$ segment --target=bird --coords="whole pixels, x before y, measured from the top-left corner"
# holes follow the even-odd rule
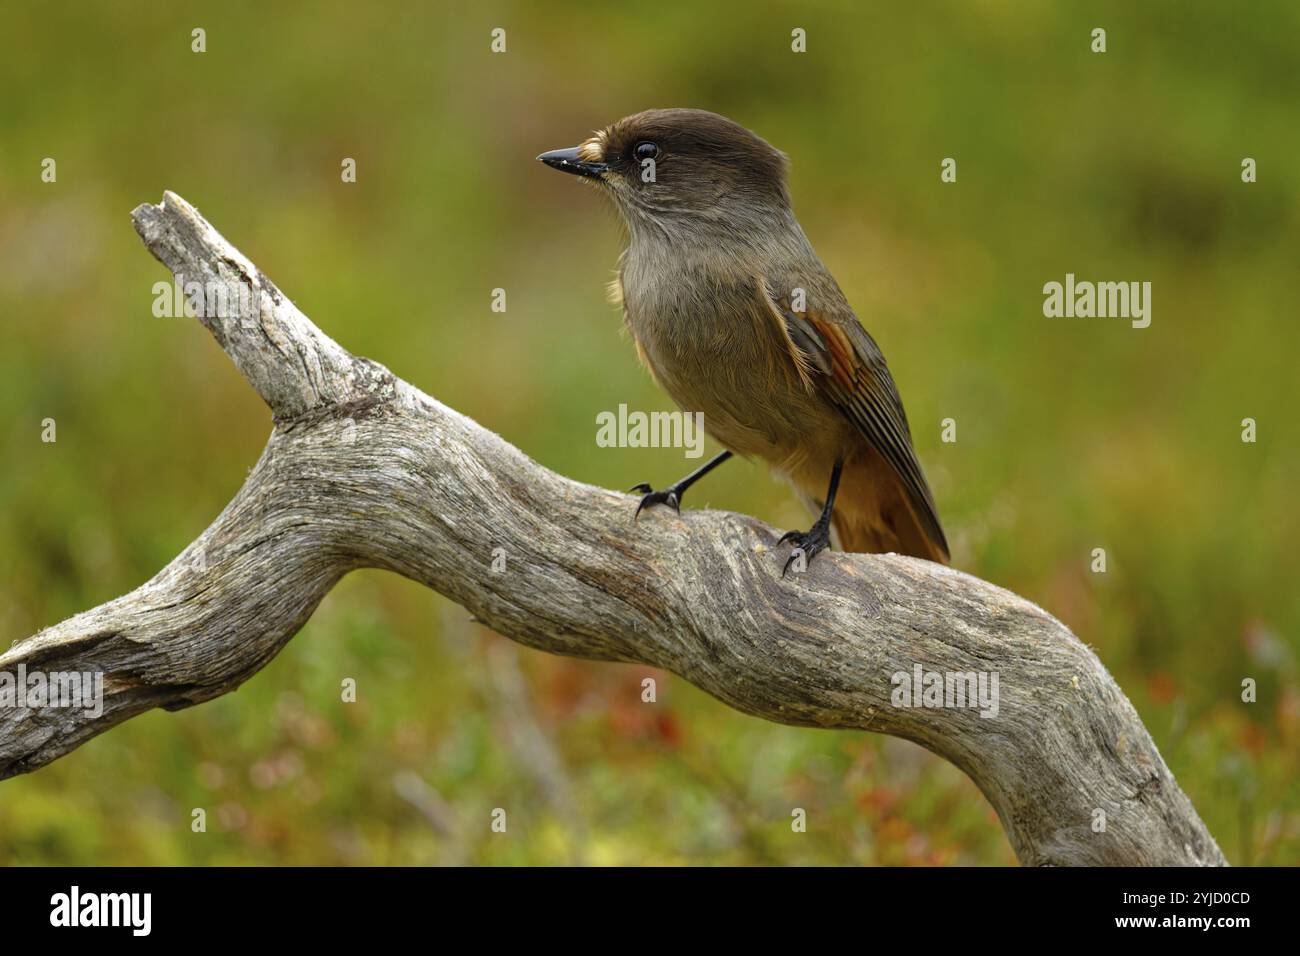
[[[793,211],[787,184],[789,162],[786,155],[740,124],[708,110],[674,108],[639,111],[597,131],[575,147],[546,151],[536,158],[549,167],[583,178],[610,198],[626,228],[626,243],[610,290],[645,368],[683,411],[703,413],[704,429],[724,450],[698,469],[661,491],[643,482],[629,489],[642,495],[634,517],[659,504],[679,511],[685,490],[733,455],[762,460],[788,480],[817,517],[809,531],[787,531],[775,545],[792,544],[781,576],[793,565],[799,570],[832,545],[849,552],[895,552],[947,564],[951,557],[932,494],[915,451],[901,398],[881,351],[814,250]]]

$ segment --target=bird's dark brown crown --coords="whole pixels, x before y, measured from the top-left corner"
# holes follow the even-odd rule
[[[753,189],[784,191],[786,160],[783,154],[743,126],[715,113],[694,109],[675,108],[649,110],[629,116],[596,133],[579,147],[582,159],[607,165],[613,172],[626,174],[640,168],[637,147],[647,142],[657,147],[655,158],[661,170],[679,183],[697,178],[715,179],[722,173]]]

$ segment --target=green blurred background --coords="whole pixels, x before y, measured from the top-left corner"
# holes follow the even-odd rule
[[[668,483],[690,467],[677,451],[597,448],[597,411],[672,407],[641,370],[604,293],[622,237],[597,195],[532,159],[623,115],[653,106],[700,106],[734,117],[790,154],[794,203],[808,234],[890,359],[960,567],[1040,602],[1093,646],[1138,708],[1175,775],[1234,864],[1300,862],[1297,533],[1297,200],[1300,196],[1300,8],[1293,3],[1009,3],[532,5],[483,2],[471,7],[180,3],[130,13],[129,5],[6,3],[0,53],[0,588],[0,633],[10,642],[143,583],[216,517],[256,459],[271,427],[267,410],[196,321],[152,317],[152,284],[167,277],[130,228],[129,210],[171,188],[192,202],[331,335],[506,437],[549,468],[606,487]],[[639,702],[645,669],[562,660],[515,647],[430,591],[390,575],[371,571],[347,577],[279,657],[238,691],[190,711],[140,716],[39,772],[0,784],[0,864],[724,863],[1005,864],[1015,860],[986,800],[958,771],[911,744],[866,734],[784,728],[739,715],[666,673],[655,706]],[[1082,279],[1152,281],[1153,323],[1042,317],[1042,286],[1070,272]],[[713,475],[687,502],[753,513],[783,529],[808,523],[792,496],[760,467],[738,462]],[[509,810],[509,834],[488,832],[493,807]],[[957,158],[958,183],[940,184],[941,158]],[[341,678],[360,684],[358,703],[340,703]],[[808,810],[808,833],[790,832],[793,806]],[[190,832],[193,807],[208,809],[208,833]],[[342,158],[358,160],[358,183],[340,182]],[[489,52],[492,28],[507,29],[507,53]],[[1107,549],[1108,573],[1089,572],[1094,547]],[[1258,703],[1240,702],[1244,677],[1259,681]],[[57,184],[40,182],[42,158],[57,159]],[[808,53],[790,52],[792,28],[807,30]],[[958,442],[940,442],[940,420],[957,420]],[[1245,156],[1258,160],[1258,183],[1240,181]],[[207,53],[190,52],[192,28],[207,30]],[[1240,441],[1246,416],[1258,420],[1258,443]],[[508,312],[489,311],[495,287],[507,289]],[[1108,52],[1089,51],[1096,26],[1107,29]],[[57,420],[57,444],[39,440],[45,417]]]

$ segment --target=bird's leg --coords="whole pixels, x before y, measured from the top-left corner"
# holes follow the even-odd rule
[[[794,547],[783,568],[783,577],[801,553],[807,563],[811,561],[816,554],[830,546],[830,527],[835,498],[842,471],[843,461],[837,460],[833,469],[824,507],[818,519],[808,532],[791,531],[784,534],[777,543],[778,546],[788,541],[794,542]]]
[[[641,483],[632,487],[629,491],[643,493],[642,499],[638,506],[634,519],[639,516],[642,509],[659,504],[666,504],[675,511],[679,511],[682,496],[689,487],[713,469],[730,458],[733,453],[726,449],[696,470],[662,491],[654,491],[647,483]]]

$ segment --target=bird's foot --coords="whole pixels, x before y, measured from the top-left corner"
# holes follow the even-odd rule
[[[796,571],[803,571],[816,555],[830,546],[830,532],[829,523],[818,520],[808,532],[791,531],[784,534],[777,542],[777,547],[787,542],[793,542],[794,546],[783,568],[782,577],[786,575],[792,565],[796,565]]]
[[[685,489],[675,484],[662,491],[654,491],[648,483],[640,483],[630,488],[629,492],[641,492],[643,496],[637,508],[634,518],[635,521],[643,509],[662,504],[671,508],[676,512],[680,513],[680,501]]]

